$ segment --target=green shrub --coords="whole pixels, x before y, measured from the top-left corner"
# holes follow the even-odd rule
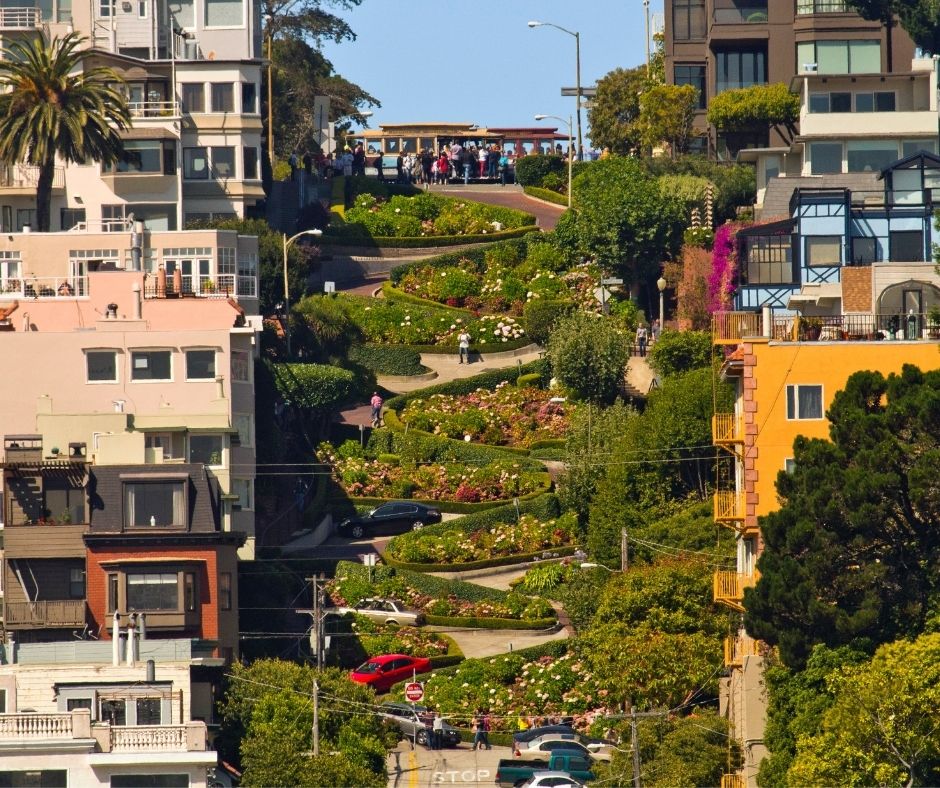
[[[516,386],[520,388],[531,387],[539,387],[541,383],[541,375],[538,373],[526,373],[528,374],[520,375],[516,381]]]
[[[547,242],[541,243],[531,243],[528,248],[525,262],[539,269],[556,273],[562,272],[566,267],[565,257],[561,251],[551,244]]]
[[[664,331],[650,348],[648,363],[654,370],[664,377],[680,374],[691,370],[710,366],[715,358],[715,352],[709,331]]]
[[[517,630],[546,630],[557,626],[556,618],[530,619],[510,619],[437,616],[428,614],[427,623],[434,626],[442,626],[493,629],[504,630],[512,629]]]
[[[530,594],[545,594],[555,589],[564,581],[567,571],[566,567],[560,563],[545,563],[528,570],[517,587],[521,591]]]
[[[523,311],[523,323],[526,334],[531,341],[543,346],[548,342],[551,332],[558,320],[570,313],[574,308],[574,304],[569,301],[554,299],[534,299],[527,302]]]
[[[568,203],[567,193],[561,194],[551,190],[536,186],[524,186],[524,193],[534,198],[555,204],[567,207]]]
[[[516,182],[523,186],[542,186],[545,177],[552,172],[560,175],[567,172],[567,165],[559,155],[533,155],[519,158],[515,163],[515,174]]]
[[[348,357],[350,361],[361,365],[371,370],[377,374],[403,376],[422,375],[430,370],[420,363],[420,354],[409,346],[366,344],[352,346],[349,350]]]
[[[353,372],[330,365],[293,363],[289,364],[270,364],[275,383],[280,394],[286,403],[303,410],[330,411],[349,399],[355,393],[356,379]]]
[[[608,404],[612,403],[622,388],[629,355],[629,338],[614,322],[599,316],[580,312],[575,312],[559,321],[548,342],[548,351],[554,375],[560,382],[583,398],[595,403]]]
[[[544,176],[541,184],[542,188],[555,192],[561,192],[566,186],[567,179],[562,177],[560,174],[554,172],[550,172]]]

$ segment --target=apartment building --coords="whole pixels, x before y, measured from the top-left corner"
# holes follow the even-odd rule
[[[888,31],[877,22],[864,21],[841,0],[665,0],[665,38],[664,43],[666,79],[669,84],[691,84],[699,90],[699,108],[694,126],[704,134],[708,152],[720,158],[733,158],[738,150],[782,144],[779,135],[770,131],[720,136],[709,130],[704,113],[711,98],[725,90],[779,82],[788,84],[795,75],[805,73],[852,76],[904,72],[915,54],[912,40],[898,25]]]
[[[261,115],[260,5],[246,0],[183,0],[166,4],[151,0],[99,0],[83,5],[64,0],[50,0],[38,6],[0,8],[0,45],[16,37],[43,34],[48,40],[74,30],[86,37],[93,52],[85,65],[111,67],[122,77],[134,126],[122,133],[125,149],[121,160],[112,166],[70,164],[56,169],[53,184],[51,228],[58,231],[87,226],[95,230],[120,230],[129,217],[143,221],[148,230],[181,230],[191,221],[245,216],[264,196],[260,173]],[[36,167],[16,164],[0,170],[0,232],[17,232],[35,224]]]

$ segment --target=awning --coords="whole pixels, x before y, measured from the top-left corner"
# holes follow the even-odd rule
[[[804,285],[799,292],[792,293],[788,301],[787,308],[797,310],[807,305],[820,305],[824,303],[830,303],[841,300],[842,296],[841,283],[822,283],[815,285]]]
[[[179,139],[179,135],[169,129],[162,127],[144,128],[146,127],[136,127],[118,131],[122,140],[147,140],[168,139],[175,140]]]

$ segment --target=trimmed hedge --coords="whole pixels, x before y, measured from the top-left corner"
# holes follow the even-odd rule
[[[524,661],[531,662],[545,656],[549,656],[558,659],[569,651],[570,643],[567,639],[559,639],[516,650],[478,659],[493,659],[511,653],[522,657]],[[456,666],[435,671],[436,674],[445,676],[452,675],[456,672]],[[392,688],[393,692],[397,686],[402,688],[408,682],[404,681]]]
[[[540,373],[526,373],[518,377],[515,385],[520,388],[532,386],[535,387],[540,387],[542,376]]]
[[[536,199],[562,206],[568,208],[568,203],[567,194],[560,194],[557,192],[537,186],[525,186],[523,190],[525,194]]]
[[[432,385],[413,392],[405,393],[389,399],[386,404],[389,408],[400,410],[413,399],[426,397],[436,394],[459,396],[469,394],[480,388],[493,389],[499,384],[507,381],[515,383],[521,374],[538,373],[541,377],[542,385],[546,386],[551,376],[549,362],[545,359],[541,359],[519,366],[512,366],[486,372],[470,377],[439,384]]]
[[[351,246],[365,248],[427,248],[487,243],[495,241],[517,238],[533,233],[542,232],[534,223],[536,217],[527,217],[532,220],[522,227],[487,234],[475,235],[397,237],[370,236],[359,230],[353,230],[355,225],[343,224],[341,229],[334,227],[317,240],[318,246]]]
[[[435,535],[458,526],[463,532],[468,534],[493,525],[511,523],[517,521],[515,504],[510,503],[471,514],[450,521],[424,526],[421,533]],[[552,493],[547,493],[524,501],[520,499],[519,516],[528,514],[540,520],[552,519],[561,515],[561,508],[557,496]]]
[[[436,670],[458,665],[465,660],[465,656],[461,653],[459,654],[450,654],[430,657],[430,661],[432,670]]]
[[[410,433],[406,434],[387,429],[373,431],[367,446],[367,454],[372,457],[381,454],[397,454],[404,460],[427,462],[485,465],[495,461],[507,461],[507,453],[499,448],[453,440],[427,434]],[[543,472],[543,466],[539,463],[522,456],[514,456],[510,458],[517,462],[522,471]]]
[[[377,374],[386,375],[408,376],[419,375],[429,372],[429,368],[421,364],[419,352],[410,347],[398,345],[367,344],[355,345],[349,348],[348,356],[349,360],[363,366]]]
[[[390,429],[401,432],[406,431],[406,425],[400,420],[400,414],[395,410],[390,408],[385,411],[383,418],[386,426]],[[521,447],[503,446],[497,446],[476,441],[472,441],[472,445],[485,446],[501,450],[513,455],[526,456],[530,454],[529,450]],[[407,427],[408,434],[427,436],[445,440],[453,441],[463,444],[468,442],[457,439],[442,436],[412,427]]]
[[[514,619],[435,616],[427,615],[427,625],[440,626],[508,630],[540,630],[549,629],[557,626],[557,619],[553,618],[545,619]]]
[[[389,280],[382,283],[382,294],[385,299],[391,302],[402,303],[437,309],[444,309],[465,314],[469,316],[473,315],[473,311],[459,307],[453,307],[434,300],[423,298],[396,288]]]
[[[414,261],[392,268],[390,275],[390,281],[393,285],[397,285],[405,275],[415,270],[419,270],[427,267],[438,268],[455,267],[453,266],[466,267],[467,261],[471,262],[476,266],[478,271],[482,271],[486,252],[495,246],[492,244],[486,247],[471,249],[461,252],[452,252],[421,260]],[[500,245],[510,245],[520,252],[524,252],[528,245],[524,239],[503,240]],[[490,240],[495,240],[490,235]]]
[[[568,455],[566,449],[563,447],[552,447],[540,449],[533,449],[530,453],[530,458],[546,461],[565,461]]]
[[[559,547],[549,548],[532,553],[523,553],[456,564],[423,564],[400,562],[388,555],[388,551],[382,554],[383,561],[390,566],[397,568],[425,572],[461,572],[496,567],[505,566],[537,560],[547,553],[562,556],[572,555],[578,548],[577,544]]]

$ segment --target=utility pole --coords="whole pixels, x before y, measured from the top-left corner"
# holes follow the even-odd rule
[[[318,680],[316,676],[313,681],[313,713],[312,744],[314,758],[319,756],[319,713],[318,690]]]
[[[662,711],[636,712],[631,700],[630,704],[630,713],[605,715],[605,719],[623,719],[629,716],[631,728],[631,739],[633,779],[632,783],[634,788],[642,788],[641,777],[641,763],[638,738],[638,731],[637,724],[639,720],[647,718],[668,717],[669,711]]]
[[[314,637],[313,641],[316,663],[316,668],[319,673],[323,666],[322,642],[323,644],[322,631],[321,590],[322,577],[307,577],[307,581],[311,583],[312,587],[313,601],[313,633]]]
[[[626,572],[629,568],[628,541],[627,529],[625,527],[621,529],[621,572]]]

